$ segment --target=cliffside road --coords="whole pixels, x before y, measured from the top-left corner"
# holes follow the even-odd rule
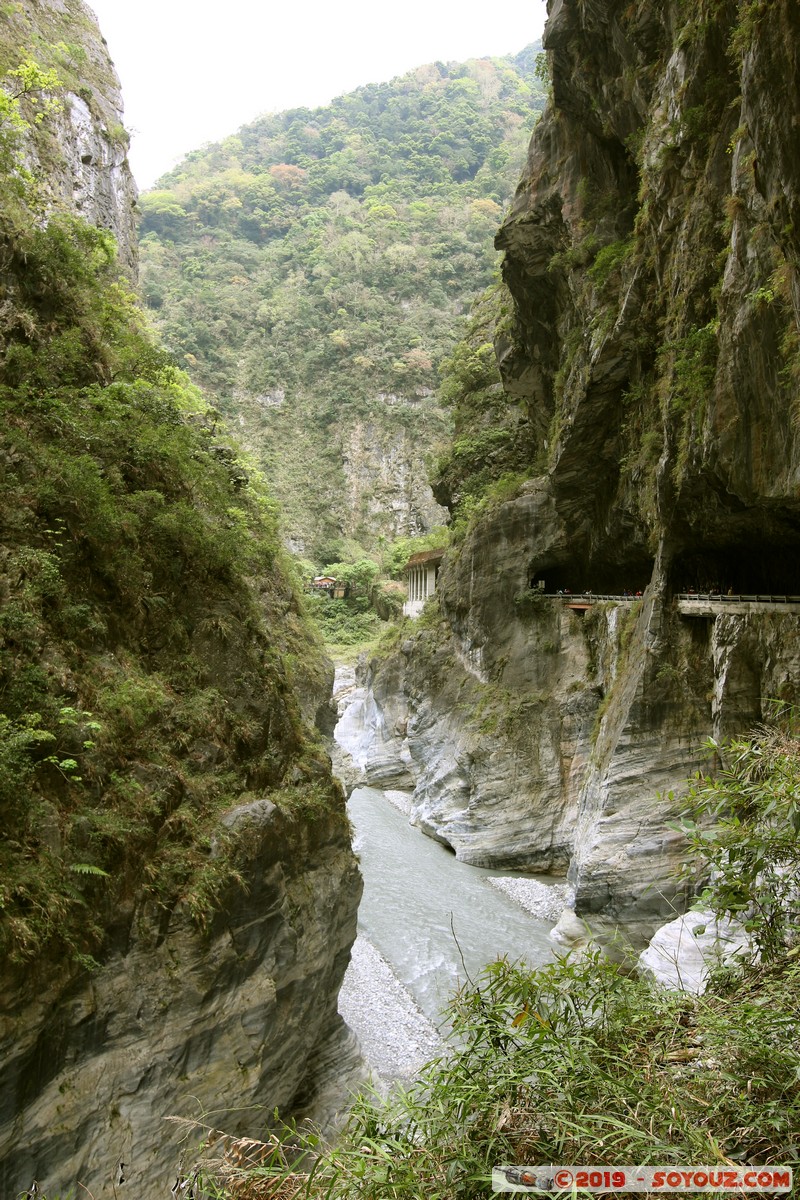
[[[679,612],[689,615],[697,614],[702,609],[708,609],[714,612],[745,613],[756,611],[794,612],[800,614],[800,595],[689,593],[677,593],[674,598],[677,602]],[[598,602],[609,602],[628,605],[642,599],[641,595],[598,593],[590,591],[581,593],[543,593],[544,598],[560,600],[569,607],[585,607]]]
[[[800,596],[762,595],[679,594],[676,598],[678,611],[682,615],[702,617],[723,614],[779,613],[800,615]]]
[[[720,614],[745,615],[760,613],[776,613],[800,615],[800,595],[692,593],[677,593],[674,597],[678,611],[681,615],[695,617],[714,617]],[[585,611],[597,603],[609,603],[628,606],[641,599],[641,595],[598,593],[589,591],[581,593],[542,593],[544,598],[561,601],[564,606],[577,611]]]

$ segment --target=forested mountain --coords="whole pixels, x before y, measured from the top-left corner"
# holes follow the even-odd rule
[[[261,118],[222,143],[196,152],[142,199],[142,292],[170,348],[225,415],[238,423],[242,438],[255,453],[286,510],[286,533],[299,551],[328,562],[374,548],[380,537],[420,532],[442,516],[429,493],[424,457],[441,439],[448,425],[435,398],[440,366],[451,352],[472,299],[491,281],[496,261],[492,238],[522,165],[531,126],[544,101],[544,88],[536,76],[536,46],[512,58],[428,65],[389,83],[365,86],[319,110],[298,109]]]

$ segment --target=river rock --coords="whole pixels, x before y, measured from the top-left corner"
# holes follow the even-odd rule
[[[586,922],[578,918],[572,908],[565,908],[561,914],[557,922],[550,933],[551,940],[563,951],[580,954],[592,944],[592,933]]]
[[[356,1033],[366,1061],[372,1069],[373,1083],[383,1087],[399,1079],[409,1084],[425,1063],[445,1049],[443,1039],[392,971],[388,963],[366,937],[359,936],[353,946],[351,961],[340,992],[339,1009],[348,1025]]]
[[[488,883],[509,896],[524,909],[540,919],[558,921],[571,899],[570,889],[566,885],[550,883],[546,884],[534,879],[502,877],[490,877]]]
[[[710,973],[715,969],[729,965],[738,958],[753,954],[752,940],[740,924],[727,918],[719,919],[709,910],[692,910],[661,927],[638,958],[639,971],[664,987],[700,994],[705,991]]]

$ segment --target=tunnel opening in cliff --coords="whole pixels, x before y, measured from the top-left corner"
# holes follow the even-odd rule
[[[800,595],[800,529],[783,528],[772,532],[750,533],[721,543],[716,541],[696,544],[675,556],[669,574],[670,592],[675,593],[712,593],[742,595]]]
[[[587,558],[575,557],[564,563],[538,564],[531,568],[529,578],[530,586],[535,589],[543,580],[545,592],[552,593],[562,591],[577,594],[591,591],[596,594],[621,595],[644,590],[650,582],[654,566],[654,558],[645,553],[633,551],[618,561],[599,554]]]

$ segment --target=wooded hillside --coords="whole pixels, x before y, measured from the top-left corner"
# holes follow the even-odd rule
[[[319,561],[332,561],[373,549],[381,537],[417,533],[429,526],[433,509],[421,455],[435,447],[448,426],[435,398],[440,366],[451,352],[473,298],[491,281],[496,261],[492,239],[523,162],[531,125],[544,101],[544,87],[536,77],[537,49],[531,46],[515,58],[428,65],[392,82],[365,86],[320,110],[298,109],[261,118],[222,143],[197,151],[142,200],[142,291],[172,351],[226,416],[234,419],[286,509],[286,532],[297,548]],[[385,492],[380,503],[373,502],[379,485]]]

